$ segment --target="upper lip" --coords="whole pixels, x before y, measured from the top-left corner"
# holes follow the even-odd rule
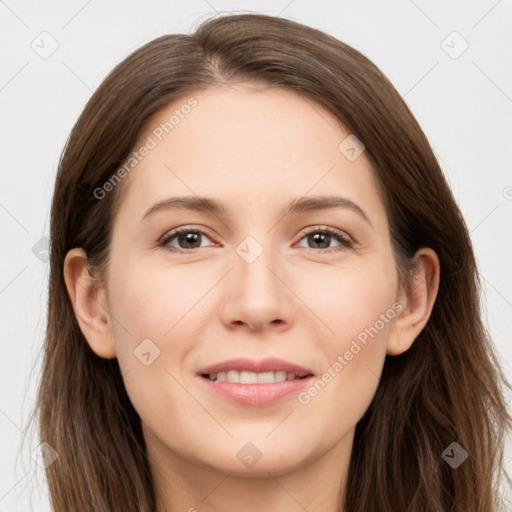
[[[303,377],[314,373],[309,369],[298,365],[278,358],[271,357],[259,360],[255,360],[244,358],[239,358],[223,361],[209,366],[199,370],[198,374],[202,375],[209,374],[216,374],[222,372],[226,372],[230,370],[243,371],[248,371],[257,373],[283,371],[294,374],[299,377]]]

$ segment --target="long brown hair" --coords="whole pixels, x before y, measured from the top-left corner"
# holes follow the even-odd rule
[[[257,82],[293,91],[331,111],[364,145],[387,210],[397,267],[407,281],[414,252],[422,246],[435,249],[441,264],[441,283],[431,317],[410,350],[399,356],[387,356],[378,390],[368,410],[357,424],[347,483],[345,509],[350,512],[495,512],[498,503],[497,480],[502,473],[504,435],[512,424],[504,401],[504,389],[509,386],[481,319],[478,274],[468,230],[427,139],[400,95],[375,65],[355,49],[322,32],[290,20],[263,15],[247,14],[216,17],[203,22],[192,35],[165,35],[147,43],[115,67],[92,96],[73,129],[60,159],[51,213],[49,299],[43,370],[34,416],[39,413],[40,437],[60,455],[46,470],[52,505],[56,512],[92,510],[99,512],[154,512],[157,503],[139,418],[126,392],[117,359],[102,359],[93,353],[78,326],[64,282],[63,264],[66,253],[73,247],[85,248],[91,269],[107,269],[113,219],[122,196],[123,182],[100,201],[93,192],[113,176],[129,155],[149,118],[166,104],[218,83]],[[468,459],[455,469],[441,455],[455,441],[468,453]]]

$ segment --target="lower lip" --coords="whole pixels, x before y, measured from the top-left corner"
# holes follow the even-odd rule
[[[276,402],[294,393],[298,393],[307,385],[311,382],[313,376],[300,379],[289,380],[275,383],[245,384],[213,381],[208,378],[199,376],[200,380],[214,393],[234,403],[255,406],[268,405]]]

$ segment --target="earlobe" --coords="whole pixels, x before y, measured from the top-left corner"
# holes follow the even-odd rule
[[[79,327],[91,348],[98,356],[108,359],[116,357],[115,346],[113,339],[107,300],[105,289],[99,286],[89,272],[87,265],[87,256],[84,250],[80,248],[74,248],[67,253],[64,263],[64,277],[67,289]]]
[[[391,355],[398,355],[408,350],[428,322],[438,293],[440,276],[440,266],[437,254],[431,248],[423,248],[418,250],[415,257],[417,267],[409,292],[402,291],[398,301],[403,307],[401,312],[395,319],[388,340],[386,354]]]

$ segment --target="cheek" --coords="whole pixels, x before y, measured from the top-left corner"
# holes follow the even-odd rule
[[[386,354],[386,344],[392,323],[396,315],[396,275],[393,264],[387,266],[385,261],[381,261],[374,265],[366,267],[364,271],[355,268],[351,269],[346,268],[335,278],[316,280],[317,285],[315,291],[309,294],[310,304],[314,304],[313,309],[333,333],[322,338],[322,345],[320,349],[325,356],[323,372],[315,382],[298,397],[301,404],[327,412],[331,420],[348,428],[361,418],[371,402],[379,383],[380,375]]]
[[[183,330],[191,325],[188,315],[199,298],[190,283],[180,278],[184,273],[170,269],[158,271],[125,261],[115,266],[115,272],[111,272],[109,280],[109,302],[114,340],[120,366],[126,371],[133,367],[139,367],[141,363],[153,361],[156,366],[169,366],[169,347],[172,347],[172,355],[173,367],[184,357],[183,351],[190,348],[189,340]]]
[[[361,331],[374,325],[377,320],[391,308],[396,298],[397,288],[397,277],[393,262],[390,258],[383,258],[378,261],[362,264],[358,261],[338,267],[328,267],[313,271],[309,268],[300,269],[301,279],[296,281],[295,288],[297,294],[323,322],[330,329],[330,336],[326,337],[326,345],[338,350],[349,340],[356,337]],[[379,329],[385,334],[386,330],[379,321]]]
[[[193,339],[200,339],[191,332],[195,323],[191,320],[200,308],[191,309],[200,297],[195,297],[194,287],[185,293],[187,283],[178,277],[184,273],[143,268],[125,263],[116,267],[116,272],[110,273],[109,288],[109,300],[112,322],[112,330],[116,348],[117,357],[127,392],[134,407],[145,424],[151,427],[164,424],[174,427],[177,411],[190,409],[190,398],[179,383],[184,381],[183,371],[189,356],[195,349]]]
[[[116,270],[111,272],[109,280],[109,303],[112,315],[125,326],[134,339],[154,336],[160,339],[169,334],[172,329],[193,307],[204,293],[200,286],[195,285],[197,280],[192,271],[187,271],[179,267],[174,268],[170,267],[152,265],[150,259],[134,258],[119,262],[112,266]]]

